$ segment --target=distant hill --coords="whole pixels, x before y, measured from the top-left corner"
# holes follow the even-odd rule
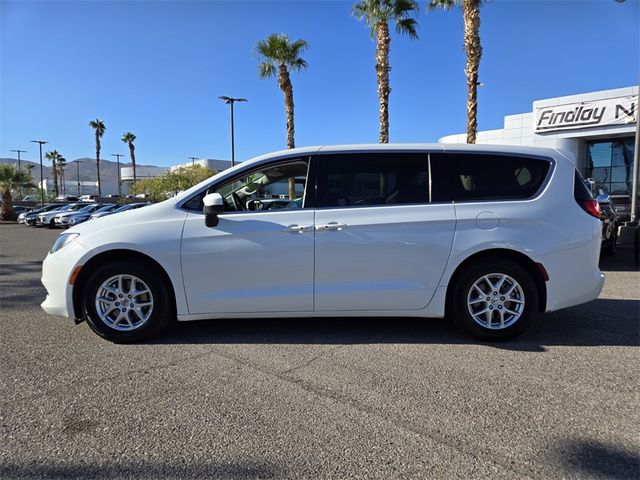
[[[95,159],[89,158],[78,158],[79,166],[80,181],[96,181],[97,176],[96,163]],[[101,182],[117,181],[117,162],[113,161],[100,159],[100,170]],[[77,167],[74,161],[68,161],[65,170],[65,176],[67,181],[75,181],[77,178]],[[31,172],[35,184],[40,181],[40,171],[39,162],[34,162],[27,160],[21,160],[21,165],[23,169],[29,164],[35,165]],[[49,162],[43,159],[43,175],[47,178],[53,178],[52,169]],[[149,170],[152,175],[155,170],[159,174],[166,170],[165,168],[148,165],[143,165],[136,163],[136,167],[144,167]],[[8,158],[0,158],[0,164],[13,164],[17,166],[17,160]],[[131,166],[131,163],[126,163],[121,160],[120,165],[122,167]]]

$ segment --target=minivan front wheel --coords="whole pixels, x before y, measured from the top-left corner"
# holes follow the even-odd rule
[[[453,319],[461,328],[473,336],[485,340],[504,340],[515,337],[524,331],[533,322],[538,306],[538,293],[536,284],[531,275],[521,265],[503,258],[482,259],[474,265],[467,267],[458,277],[452,299]]]
[[[167,286],[160,275],[151,267],[143,263],[135,264],[128,262],[114,262],[98,268],[88,281],[83,293],[84,316],[91,329],[99,335],[113,342],[124,343],[139,341],[157,334],[167,326],[175,314],[171,296]]]

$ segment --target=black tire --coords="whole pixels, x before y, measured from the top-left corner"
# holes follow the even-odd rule
[[[55,223],[54,219],[51,219],[48,225],[49,230],[50,229],[54,229],[55,227]]]
[[[615,230],[614,230],[609,239],[607,244],[603,247],[602,248],[602,253],[608,256],[611,256],[615,254],[617,249],[617,234]]]
[[[90,277],[82,293],[83,317],[92,330],[100,336],[115,343],[128,343],[137,342],[159,334],[176,317],[174,301],[170,288],[157,268],[145,262],[127,261],[117,261],[100,266]],[[118,275],[131,275],[144,282],[150,291],[152,300],[152,305],[148,318],[137,327],[126,331],[120,331],[101,320],[96,307],[96,297],[104,282]],[[126,312],[129,318],[142,320],[140,316]],[[126,294],[126,285],[122,292]]]
[[[480,260],[474,264],[467,267],[457,277],[450,300],[449,310],[456,325],[467,333],[476,338],[487,341],[501,341],[513,338],[524,332],[536,318],[539,306],[539,293],[536,283],[528,271],[519,264],[511,260],[499,257],[492,257]],[[520,288],[524,302],[520,315],[513,323],[505,322],[505,326],[501,328],[496,324],[494,329],[482,325],[475,320],[470,311],[472,307],[468,307],[467,300],[468,296],[475,283],[490,274],[505,275],[516,281]],[[490,314],[496,316],[495,323],[498,323],[498,311],[493,311],[494,306],[493,301],[487,302],[480,300],[479,310],[484,304],[493,309]],[[487,298],[496,298],[496,303],[501,299],[500,292],[494,297],[495,292],[491,292]],[[520,308],[514,303],[505,303],[503,308]],[[505,283],[501,292],[505,291],[509,284]],[[484,323],[491,323],[495,320],[489,320]]]

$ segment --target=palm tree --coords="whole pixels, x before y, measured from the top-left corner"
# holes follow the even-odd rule
[[[467,85],[468,89],[467,100],[467,143],[472,144],[476,142],[477,126],[477,94],[479,67],[482,54],[482,50],[481,41],[479,33],[480,25],[480,7],[485,0],[430,0],[429,9],[441,8],[445,10],[449,10],[455,7],[460,6],[463,12],[464,32],[464,45],[467,59],[465,71],[467,78]]]
[[[135,151],[135,147],[133,143],[136,139],[136,137],[132,132],[127,132],[123,134],[121,139],[123,142],[128,144],[133,170],[133,182],[135,183],[137,178],[136,175]]]
[[[284,96],[287,136],[287,149],[295,148],[294,102],[292,85],[289,70],[301,71],[307,68],[307,62],[299,56],[308,46],[307,42],[301,39],[291,42],[286,34],[273,34],[258,43],[256,49],[260,61],[259,68],[259,75],[262,79],[277,77],[278,85],[282,91]],[[295,178],[289,178],[289,196],[290,200],[295,200]]]
[[[64,157],[60,156],[59,157],[56,161],[56,167],[58,170],[59,177],[60,181],[60,190],[63,194],[65,193],[64,182],[65,182],[64,177],[64,168],[66,165],[66,160]]]
[[[391,39],[389,29],[389,23],[394,21],[396,30],[399,34],[406,34],[413,39],[419,38],[416,31],[417,23],[411,16],[419,8],[414,0],[361,0],[353,6],[352,13],[359,20],[363,20],[370,26],[372,38],[377,38],[376,55],[376,65],[377,85],[379,100],[380,133],[379,138],[379,143],[389,143],[389,122],[388,115],[389,95],[391,91],[389,80],[389,56]]]
[[[97,174],[98,192],[98,196],[102,196],[101,195],[100,167],[99,166],[101,145],[101,138],[105,132],[106,128],[103,121],[99,119],[89,121],[89,126],[95,130],[95,138],[96,158]]]
[[[290,77],[289,70],[300,71],[307,67],[307,62],[299,56],[308,46],[307,42],[301,39],[294,42],[290,41],[287,35],[281,34],[272,34],[266,39],[258,42],[256,50],[260,58],[259,72],[260,78],[264,79],[276,76],[277,71],[277,82],[284,95],[287,133],[287,149],[295,148],[294,130],[294,110],[293,89]]]
[[[0,219],[5,220],[12,220],[14,215],[12,191],[30,182],[30,177],[28,173],[13,166],[13,165],[4,164],[0,166],[0,189],[2,201],[2,204],[0,212]]]
[[[53,150],[45,153],[45,158],[51,161],[52,164],[53,180],[55,196],[57,197],[59,194],[58,186],[57,163],[58,160],[61,156],[57,150]],[[41,179],[41,188],[44,188],[43,179]]]

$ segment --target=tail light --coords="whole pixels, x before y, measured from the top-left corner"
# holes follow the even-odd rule
[[[601,211],[598,202],[593,198],[582,177],[576,169],[575,173],[574,188],[574,197],[577,204],[588,214],[598,219],[601,219]]]
[[[586,200],[582,201],[582,208],[588,213],[594,217],[600,219],[601,217],[601,212],[599,204],[597,200],[591,199],[593,200]]]

